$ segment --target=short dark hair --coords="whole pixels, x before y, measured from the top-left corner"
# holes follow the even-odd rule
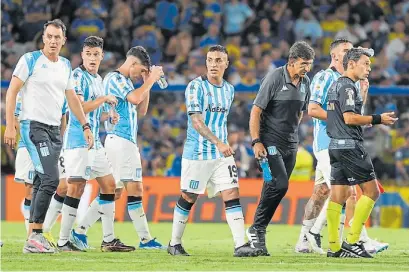
[[[142,63],[142,65],[146,66],[146,67],[150,68],[151,64],[151,60],[149,55],[145,48],[141,46],[135,46],[128,50],[126,57],[133,56],[139,59]]]
[[[104,41],[101,37],[94,36],[90,36],[86,38],[83,43],[83,48],[85,47],[89,47],[93,48],[98,47],[102,49],[103,49]]]
[[[224,46],[220,45],[213,45],[212,47],[211,45],[208,51],[209,52],[220,52],[225,53],[228,57],[228,52],[226,48]]]
[[[343,66],[345,71],[347,70],[348,64],[350,60],[356,62],[360,59],[362,55],[367,55],[365,56],[371,57],[374,55],[368,50],[361,48],[352,48],[344,55],[343,62]]]
[[[63,35],[66,36],[66,30],[67,30],[65,25],[62,20],[58,19],[53,19],[55,20],[49,21],[46,23],[45,22],[43,29],[45,33],[46,28],[50,25],[52,25],[58,28],[61,28],[63,32]]]
[[[299,58],[306,60],[313,60],[315,57],[315,53],[313,49],[307,42],[303,41],[298,41],[292,45],[289,51],[289,60],[295,60]]]
[[[335,39],[330,45],[330,52],[335,49],[338,45],[345,43],[351,43],[351,44],[353,43],[349,40],[345,38],[337,38],[339,39]]]

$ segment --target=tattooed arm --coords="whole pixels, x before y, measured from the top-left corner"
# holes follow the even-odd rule
[[[208,140],[212,143],[215,144],[219,151],[226,157],[228,157],[234,154],[233,150],[232,149],[229,145],[229,144],[224,143],[214,135],[204,122],[202,115],[203,114],[197,113],[195,113],[190,115],[194,129],[202,136]]]

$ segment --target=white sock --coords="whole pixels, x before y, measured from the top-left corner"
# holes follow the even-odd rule
[[[99,200],[99,196],[98,195],[92,202],[87,210],[86,214],[83,218],[80,223],[75,230],[76,232],[77,233],[82,234],[86,234],[89,228],[101,217],[100,210]]]
[[[324,205],[320,213],[310,231],[315,234],[320,234],[326,223],[327,219],[326,217],[328,204],[329,204],[329,197],[324,204]]]
[[[101,215],[102,226],[103,234],[103,241],[106,242],[110,242],[115,239],[114,230],[114,213],[115,201],[114,203],[115,194],[100,194],[99,200],[99,204],[100,208],[99,211]]]
[[[341,244],[342,244],[343,238],[343,232],[346,218],[346,214],[345,207],[342,208],[342,209],[340,221],[339,230],[339,236]]]
[[[231,230],[235,245],[235,249],[245,244],[245,235],[244,218],[242,208],[239,199],[234,199],[225,202],[225,205],[226,219]]]
[[[80,200],[81,199],[78,199],[67,196],[64,201],[64,203],[62,209],[62,216],[60,233],[58,243],[59,247],[65,245],[68,240],[73,226],[76,219],[78,207]]]
[[[144,212],[144,211],[142,203],[142,197],[135,197],[131,196],[130,198],[128,195],[128,212],[131,219],[138,235],[141,241],[143,242],[147,242],[151,240],[152,240],[152,238],[150,234],[146,216]]]
[[[48,209],[46,215],[43,226],[43,232],[50,232],[58,217],[61,213],[62,205],[63,207],[64,198],[60,196],[56,193],[52,198]]]
[[[190,203],[181,197],[180,197],[175,207],[174,212],[172,230],[172,237],[170,243],[171,246],[182,243],[182,237],[188,220],[189,214],[190,211],[194,203]]]
[[[299,241],[303,240],[303,238],[310,230],[314,224],[316,220],[316,218],[308,220],[303,220],[301,232],[299,237]]]
[[[23,213],[25,224],[27,235],[29,231],[29,226],[30,210],[30,205],[25,205],[29,203],[27,201],[26,199],[25,204],[23,207]],[[31,205],[31,200],[30,203]]]

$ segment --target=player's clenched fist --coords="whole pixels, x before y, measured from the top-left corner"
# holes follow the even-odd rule
[[[381,123],[387,125],[392,125],[399,119],[395,117],[395,113],[393,112],[388,112],[381,114]]]
[[[216,146],[220,152],[225,156],[223,157],[228,157],[232,155],[234,155],[234,151],[233,150],[229,145],[230,144],[226,144],[222,142],[218,142],[216,145]]]

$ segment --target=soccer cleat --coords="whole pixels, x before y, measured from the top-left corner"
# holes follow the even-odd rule
[[[310,232],[306,233],[306,237],[313,251],[313,252],[321,254],[325,254],[324,250],[321,247],[321,238],[320,234],[316,234],[309,231]]]
[[[69,241],[73,244],[78,248],[82,250],[84,250],[91,249],[91,248],[88,244],[87,240],[87,236],[84,234],[80,234],[75,232],[75,230],[72,230],[70,234]]]
[[[68,240],[65,244],[61,246],[57,244],[57,247],[59,251],[66,252],[84,252],[86,251],[78,247],[70,241]]]
[[[56,253],[56,249],[52,247],[48,241],[45,238],[42,233],[37,233],[33,232],[29,237],[26,242],[23,248],[23,253]]]
[[[327,255],[327,257],[338,258],[357,258],[357,257],[353,255],[346,251],[345,251],[341,248],[339,251],[335,252],[328,250]]]
[[[295,252],[298,253],[311,253],[311,252],[308,241],[306,236],[305,235],[300,238],[295,247]]]
[[[51,246],[56,249],[57,247],[57,245],[52,234],[50,233],[52,232],[45,232],[47,233],[43,233],[44,238],[49,242],[50,246]]]
[[[371,254],[375,254],[383,251],[387,249],[388,249],[389,245],[388,243],[383,243],[373,239],[369,239],[367,241],[363,242],[362,242],[366,251]]]
[[[170,245],[170,242],[167,248],[167,252],[171,255],[175,256],[179,255],[184,256],[189,256],[191,255],[187,253],[184,248],[181,244],[177,244],[173,246]]]
[[[237,248],[235,248],[233,257],[255,257],[259,256],[263,253],[263,249],[259,248],[256,248],[252,247],[250,242],[247,242],[247,243]]]
[[[127,252],[134,251],[135,249],[135,247],[126,245],[122,243],[119,239],[116,238],[110,242],[107,242],[103,241],[101,245],[101,251],[106,252]]]
[[[153,239],[145,243],[144,243],[141,241],[139,245],[139,248],[142,249],[147,249],[162,250],[166,250],[167,248],[167,247],[162,245],[162,244],[157,241],[156,242],[156,238],[153,238]]]
[[[353,244],[349,244],[348,242],[344,241],[342,244],[342,250],[349,252],[349,253],[355,257],[362,258],[373,258],[373,256],[366,251],[364,247],[362,242],[358,242]]]
[[[264,230],[258,230],[252,226],[251,227],[247,229],[246,233],[249,240],[252,246],[255,248],[261,249],[262,251],[260,254],[260,256],[270,256],[270,255],[266,247],[265,241],[265,237],[266,231]]]

